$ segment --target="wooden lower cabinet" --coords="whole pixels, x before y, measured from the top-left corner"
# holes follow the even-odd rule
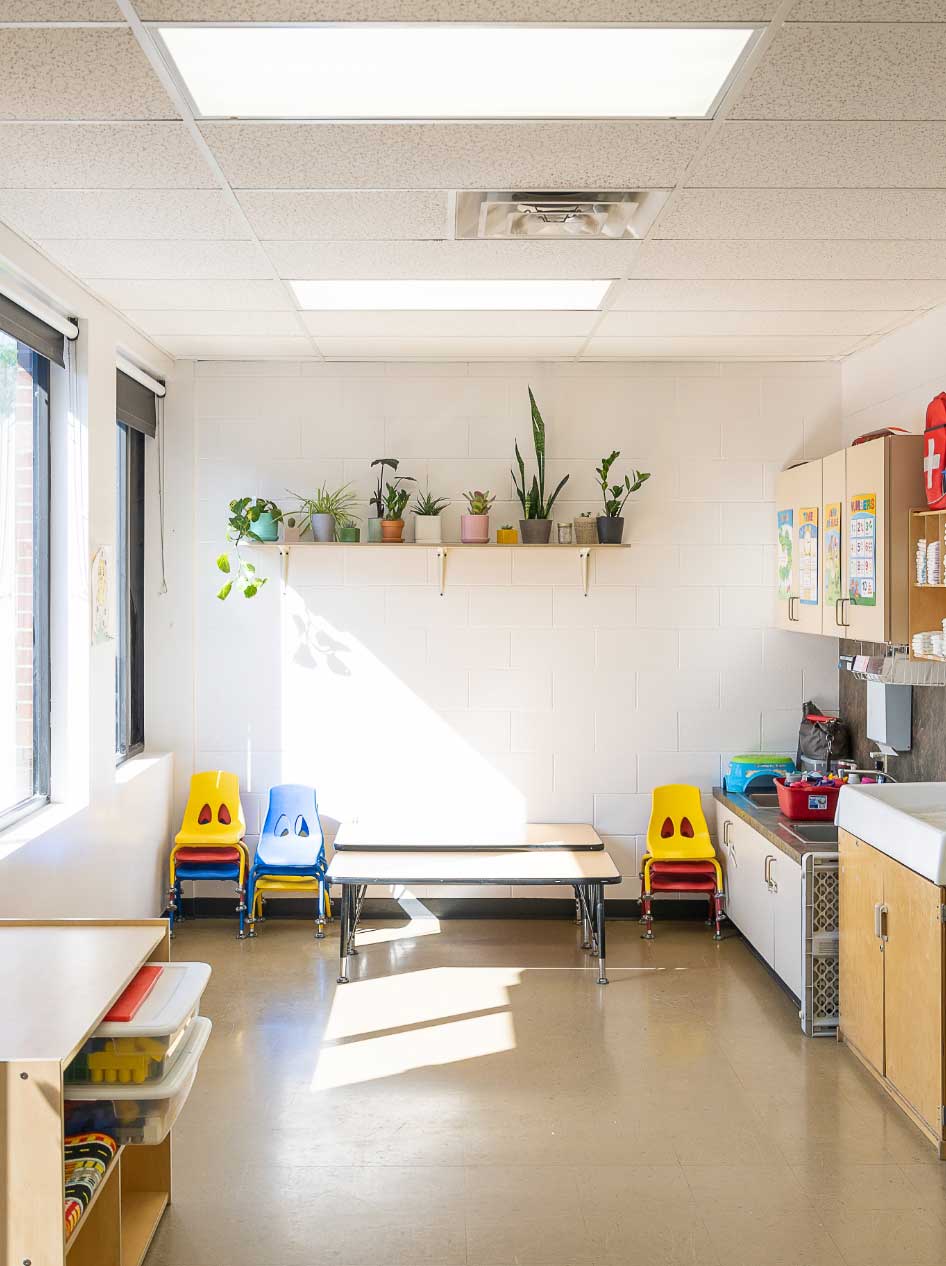
[[[843,830],[839,832],[840,882],[839,933],[840,955],[840,1039],[847,1043],[936,1146],[941,1158],[946,1158],[944,1115],[946,1100],[946,1032],[944,1028],[946,929],[943,919],[946,891]]]

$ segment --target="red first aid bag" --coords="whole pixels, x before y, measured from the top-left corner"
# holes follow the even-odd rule
[[[924,454],[924,480],[928,505],[934,509],[946,509],[946,393],[940,393],[929,404],[926,411]]]

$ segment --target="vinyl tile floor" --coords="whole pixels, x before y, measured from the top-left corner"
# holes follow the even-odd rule
[[[147,1258],[148,1266],[626,1266],[938,1266],[946,1260],[946,1165],[843,1047],[801,1035],[795,1004],[734,932],[717,945],[701,924],[658,922],[654,943],[641,942],[636,921],[609,922],[609,987],[598,987],[570,923],[560,919],[442,921],[415,912],[401,922],[366,920],[349,986],[337,987],[337,923],[320,943],[304,921],[269,919],[256,939],[238,942],[228,921],[184,922],[173,943],[174,958],[208,960],[214,971],[202,1008],[215,1024],[194,1090],[174,1132],[174,1198]]]

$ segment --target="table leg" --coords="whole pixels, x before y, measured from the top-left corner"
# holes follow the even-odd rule
[[[604,884],[599,882],[594,885],[596,908],[596,933],[599,974],[597,984],[603,985],[608,983],[606,972],[605,910]]]
[[[348,968],[350,931],[349,933],[352,887],[350,884],[343,884],[341,896],[339,924],[340,924],[339,941],[340,966],[337,984],[349,983]]]

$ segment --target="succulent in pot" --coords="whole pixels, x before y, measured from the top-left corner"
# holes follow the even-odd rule
[[[518,479],[515,472],[511,472],[524,517],[520,520],[520,532],[524,544],[548,544],[551,530],[551,511],[559,494],[569,478],[568,473],[562,478],[552,494],[546,500],[545,487],[546,435],[544,422],[530,386],[529,393],[532,421],[533,442],[536,460],[537,474],[533,476],[531,484],[527,489],[524,462],[516,440],[515,453],[518,469]]]
[[[461,542],[472,544],[489,543],[489,511],[495,499],[488,491],[476,490],[462,494],[467,502],[468,512],[461,515]]]
[[[415,542],[421,544],[439,544],[442,540],[442,527],[440,515],[449,503],[449,499],[444,497],[432,497],[428,486],[424,493],[417,493],[412,511],[415,517]]]
[[[501,545],[510,545],[518,543],[518,531],[510,524],[503,524],[497,531],[497,543]]]
[[[240,547],[243,542],[259,543],[274,542],[278,537],[278,526],[283,516],[281,509],[271,499],[243,497],[230,501],[227,534],[227,539],[234,545],[235,557],[233,565],[227,552],[221,553],[216,560],[216,567],[228,578],[217,592],[218,599],[225,600],[235,587],[248,599],[254,597],[265,583],[267,578],[258,576],[255,565],[241,558]]]
[[[300,541],[309,527],[309,523],[300,511],[288,511],[283,514],[282,522],[283,530],[283,540],[287,543],[292,543]]]
[[[591,511],[584,511],[573,520],[576,544],[583,545],[595,544],[598,540],[597,525]]]
[[[380,541],[382,537],[382,521],[385,516],[385,470],[389,468],[396,473],[399,467],[399,459],[395,458],[382,457],[374,460],[370,464],[371,468],[378,468],[377,484],[374,492],[369,500],[369,505],[375,507],[376,519],[368,518],[368,541]],[[411,477],[402,476],[395,480],[395,485],[402,481],[409,482],[415,482]]]
[[[381,523],[382,531],[382,541],[387,542],[401,542],[404,526],[403,513],[410,498],[410,492],[406,489],[399,486],[401,479],[386,483],[384,499],[384,516]]]
[[[630,474],[625,474],[623,482],[609,483],[611,467],[620,456],[619,450],[614,450],[611,454],[601,459],[601,465],[596,469],[604,505],[604,514],[598,516],[597,521],[598,542],[604,544],[621,544],[624,527],[623,509],[630,495],[638,490],[650,477],[650,472],[632,470]]]

